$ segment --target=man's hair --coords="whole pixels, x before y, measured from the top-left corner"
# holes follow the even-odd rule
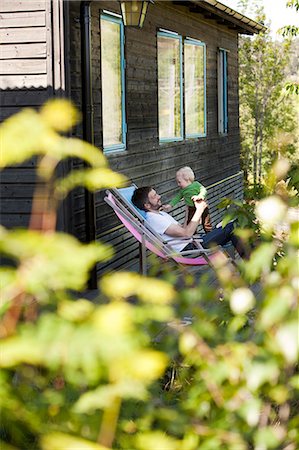
[[[144,186],[146,187],[136,188],[132,196],[132,203],[137,207],[142,210],[146,211],[145,204],[146,203],[148,203],[148,196],[149,192],[153,189],[151,186]]]
[[[182,176],[185,181],[189,181],[193,182],[195,180],[195,176],[193,171],[190,166],[185,166],[178,170],[176,174],[178,175],[178,174]]]

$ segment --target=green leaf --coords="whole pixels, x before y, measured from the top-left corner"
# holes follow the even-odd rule
[[[152,432],[147,432],[141,433],[136,436],[135,443],[138,450],[156,450],[160,449],[167,450],[180,450],[181,446],[181,442],[175,439],[160,431],[154,431]]]
[[[247,385],[249,389],[253,391],[257,391],[264,383],[269,383],[273,384],[277,381],[279,374],[279,370],[278,365],[276,361],[268,361],[266,360],[261,362],[253,361],[246,369],[245,375],[247,380]]]
[[[75,404],[74,407],[74,412],[79,413],[91,413],[99,409],[104,409],[112,404],[116,398],[120,398],[125,399],[132,398],[140,400],[145,400],[147,393],[143,383],[132,380],[123,380],[116,384],[112,384],[100,387],[93,391],[83,394]]]
[[[0,167],[5,167],[11,165],[20,163],[36,155],[47,155],[56,160],[56,164],[63,159],[70,157],[74,157],[79,158],[85,161],[93,167],[107,167],[107,160],[101,151],[92,145],[79,139],[62,137],[54,130],[63,131],[67,131],[77,120],[78,116],[77,112],[70,102],[62,99],[49,101],[42,109],[41,115],[33,110],[28,108],[9,118],[1,124],[0,129],[2,150],[0,156]],[[43,176],[42,172],[38,173]]]
[[[275,335],[275,341],[280,351],[284,356],[287,362],[291,363],[295,363],[298,361],[299,351],[299,338],[298,320],[294,320],[296,321],[289,322],[282,325],[276,330]]]
[[[108,448],[93,442],[83,439],[79,437],[61,433],[58,432],[54,433],[50,433],[46,435],[41,437],[40,441],[42,450],[109,450]]]
[[[266,428],[261,428],[256,430],[254,437],[256,448],[264,448],[268,449],[275,448],[280,444],[285,436],[285,434],[279,428],[275,429],[275,427],[264,427]]]
[[[41,109],[40,114],[42,120],[48,125],[55,130],[63,132],[67,132],[77,123],[78,123],[81,116],[76,108],[69,100],[62,98],[58,99],[52,99],[46,102]]]
[[[259,322],[262,329],[266,329],[270,327],[275,324],[278,324],[284,317],[288,315],[293,301],[293,293],[291,288],[287,287],[283,287],[268,293],[266,304],[261,311]]]
[[[263,243],[256,249],[252,253],[250,259],[246,264],[245,269],[246,273],[248,277],[252,282],[256,281],[261,274],[265,271],[270,270],[273,260],[273,258],[276,252],[276,246],[272,243]]]
[[[19,450],[18,448],[7,443],[1,440],[0,441],[0,446],[1,450]]]
[[[261,409],[262,403],[260,399],[254,398],[250,398],[250,399],[245,401],[238,410],[241,416],[245,419],[247,423],[250,427],[254,427],[258,424],[260,416]]]
[[[28,108],[9,118],[1,124],[0,129],[2,150],[0,154],[0,167],[4,167],[20,163],[30,158],[35,155],[44,154],[52,147],[57,147],[61,141],[61,137],[46,124],[43,121],[36,111]]]
[[[58,314],[65,319],[74,322],[82,322],[89,318],[94,311],[94,305],[89,301],[85,299],[80,299],[73,301],[65,300],[59,303],[58,310]]]
[[[96,262],[108,260],[113,255],[112,247],[95,242],[90,244],[82,244],[73,237],[69,235],[62,233],[43,234],[37,231],[20,230],[10,231],[5,231],[3,228],[0,232],[0,251],[20,261],[21,265],[19,270],[18,277],[23,286],[25,292],[36,294],[45,292],[51,289],[56,290],[68,288],[78,290],[83,289],[88,279],[90,270]]]
[[[78,170],[74,171],[69,175],[64,178],[57,181],[56,186],[56,192],[61,195],[64,196],[74,188],[80,186],[85,186],[88,190],[93,191],[106,188],[123,187],[126,183],[127,179],[122,175],[112,171],[111,169],[105,168],[97,168],[93,169]]]

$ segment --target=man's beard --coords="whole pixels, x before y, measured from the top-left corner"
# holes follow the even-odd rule
[[[155,205],[154,205],[151,203],[150,202],[151,208],[151,209],[155,211],[159,211],[161,209],[162,205],[162,204],[163,203],[159,202]]]

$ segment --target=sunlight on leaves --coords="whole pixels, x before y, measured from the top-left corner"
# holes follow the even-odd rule
[[[181,442],[175,439],[160,431],[155,431],[151,432],[142,433],[138,434],[135,441],[137,449],[140,450],[156,450],[160,449],[167,450],[180,450],[181,446]]]
[[[104,276],[100,283],[100,288],[104,294],[112,298],[127,298],[136,295],[142,300],[146,302],[160,304],[167,304],[171,302],[175,295],[175,291],[171,285],[164,281],[152,278],[143,277],[136,273],[127,273],[126,272]]]
[[[298,361],[299,353],[299,336],[298,321],[293,321],[295,322],[290,322],[283,325],[278,328],[274,336],[276,344],[288,363],[294,363]]]
[[[84,321],[89,318],[94,311],[95,307],[91,302],[85,299],[79,299],[75,301],[70,301],[66,300],[59,303],[58,308],[58,314],[65,319],[74,322],[79,322]]]
[[[87,245],[82,244],[73,237],[63,233],[57,233],[43,234],[36,231],[22,230],[7,231],[2,229],[0,240],[0,250],[7,255],[17,260],[21,263],[17,276],[25,291],[36,294],[50,288],[55,290],[65,288],[82,289],[85,285],[89,275],[89,271],[97,261],[105,261],[112,257],[112,247],[95,242]]]
[[[104,409],[110,406],[114,402],[116,398],[122,398],[124,399],[129,398],[141,400],[145,400],[147,396],[147,393],[143,383],[139,383],[134,380],[126,379],[128,380],[121,380],[116,383],[104,386],[101,386],[93,391],[90,391],[83,394],[75,404],[73,410],[77,413],[90,413],[95,411],[98,409]]]
[[[56,181],[56,192],[61,195],[65,196],[68,192],[75,188],[79,186],[83,186],[92,191],[104,188],[122,187],[126,184],[127,180],[124,176],[115,172],[110,169],[106,168],[97,168],[93,169],[89,169],[73,171],[71,174],[62,179]]]
[[[133,311],[131,306],[125,303],[114,302],[108,305],[103,306],[101,309],[97,310],[92,319],[94,324],[99,327],[102,333],[111,336],[125,334],[129,333],[133,327]]]
[[[20,163],[38,154],[45,154],[49,148],[54,148],[59,145],[61,139],[59,135],[53,131],[50,127],[43,122],[37,112],[31,109],[27,108],[3,122],[0,127],[2,151],[0,153],[0,167],[5,167],[11,165]]]
[[[109,450],[108,448],[90,441],[88,441],[78,437],[62,433],[57,432],[55,433],[51,433],[46,435],[41,438],[41,446],[42,450]]]
[[[252,291],[247,288],[239,288],[235,290],[234,291],[230,298],[230,307],[234,314],[244,314],[254,307],[255,303],[255,299],[253,294]]]
[[[138,380],[147,383],[151,382],[156,379],[160,377],[164,372],[166,365],[168,361],[168,357],[164,353],[156,351],[150,350],[141,350],[132,355],[132,358],[121,361],[121,363],[117,369],[117,373],[120,374],[126,378]]]
[[[266,230],[271,230],[277,224],[284,219],[287,209],[286,204],[277,196],[270,196],[265,199],[261,200],[256,207],[256,214],[258,218]]]
[[[60,132],[67,132],[75,125],[80,121],[81,115],[75,107],[70,101],[66,99],[61,98],[59,99],[53,99],[48,101],[41,109],[40,114],[42,119],[52,128]]]
[[[245,269],[247,275],[251,281],[257,280],[261,273],[265,272],[265,273],[269,272],[273,261],[273,258],[276,252],[276,248],[273,243],[267,244],[269,243],[263,243],[257,248],[252,252],[250,259],[247,263]]]
[[[253,361],[246,369],[245,375],[247,380],[247,385],[250,390],[255,391],[264,383],[270,383],[273,385],[275,384],[279,375],[279,370],[277,365],[274,361],[267,361],[257,362]]]

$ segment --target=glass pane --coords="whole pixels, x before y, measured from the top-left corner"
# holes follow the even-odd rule
[[[158,36],[158,89],[159,111],[159,139],[173,138],[177,138],[181,137],[181,87],[180,64],[180,39]]]
[[[101,18],[101,58],[102,80],[102,104],[103,126],[103,148],[122,143],[122,111],[121,54],[121,40],[120,38],[121,28],[120,24]]]
[[[197,45],[185,43],[184,49],[185,79],[185,111],[186,131],[186,135],[201,135],[205,133],[205,102],[204,79],[204,47]]]

